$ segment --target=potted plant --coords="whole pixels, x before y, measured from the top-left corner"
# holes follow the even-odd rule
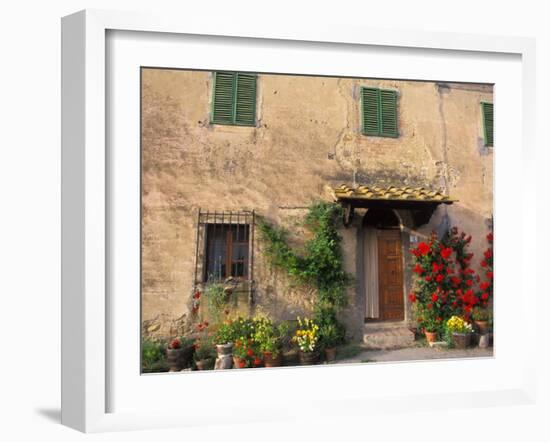
[[[182,348],[182,342],[180,338],[175,338],[170,340],[167,347],[166,352],[167,361],[170,372],[181,371],[183,367],[182,360],[183,349]]]
[[[257,358],[257,356],[252,346],[252,339],[241,340],[243,339],[237,339],[234,345],[233,354],[234,368],[240,369],[243,368],[248,368],[254,366],[253,363]]]
[[[319,330],[319,339],[321,347],[324,349],[325,354],[325,358],[327,362],[333,362],[336,358],[336,345],[342,341],[341,333],[336,324],[329,323],[321,326]]]
[[[229,319],[218,326],[213,336],[213,341],[216,346],[218,356],[231,355],[233,346],[234,336],[233,323]]]
[[[266,367],[277,367],[282,365],[282,361],[281,344],[278,333],[278,329],[273,324],[271,320],[267,318],[261,317],[256,319],[254,338],[254,342],[256,342],[260,351],[263,355],[263,362]]]
[[[454,315],[447,321],[446,326],[447,331],[451,334],[452,338],[452,342],[454,347],[460,349],[464,349],[468,346],[469,342],[473,329],[471,325],[461,317]]]
[[[215,360],[216,354],[215,349],[211,339],[206,333],[200,339],[195,342],[195,347],[194,358],[195,364],[198,370],[208,370],[213,368],[214,358]]]
[[[312,365],[317,363],[319,359],[318,343],[319,337],[319,326],[311,319],[306,318],[302,320],[299,316],[297,319],[298,323],[298,327],[292,340],[299,346],[299,361],[301,365]]]
[[[478,307],[473,308],[472,315],[472,320],[473,320],[477,330],[480,335],[486,335],[489,331],[489,322],[491,318],[491,314],[488,308]]]

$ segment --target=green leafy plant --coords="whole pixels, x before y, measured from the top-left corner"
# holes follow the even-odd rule
[[[143,340],[141,348],[142,356],[141,360],[142,364],[142,371],[147,373],[152,372],[167,371],[168,369],[166,361],[166,356],[165,352],[166,344],[162,342],[151,341],[149,340]]]
[[[472,312],[472,319],[475,321],[488,321],[491,319],[492,315],[489,309],[481,307],[474,307],[473,311]]]
[[[336,325],[331,323],[320,325],[319,334],[319,339],[320,345],[324,348],[332,348],[341,343],[342,343],[343,339],[342,330]]]
[[[219,345],[231,343],[235,340],[235,330],[232,321],[228,320],[219,324],[213,336],[213,343]]]
[[[214,345],[212,339],[209,335],[205,333],[195,342],[195,348],[194,357],[195,361],[199,361],[204,360],[213,359],[216,357],[216,353]]]
[[[272,321],[266,317],[255,318],[255,332],[253,338],[257,344],[261,352],[267,353],[271,353],[273,357],[277,357],[281,349],[281,342],[277,327],[275,327]]]
[[[212,320],[216,322],[219,321],[222,310],[227,306],[228,300],[228,296],[226,292],[223,284],[219,283],[210,283],[206,288],[205,293],[207,298],[208,308],[209,313]]]
[[[352,283],[352,277],[344,271],[341,247],[341,238],[338,232],[342,215],[342,209],[338,204],[323,202],[317,202],[310,206],[303,223],[312,232],[312,237],[305,243],[303,251],[299,253],[295,251],[288,245],[286,231],[268,224],[264,219],[260,218],[258,225],[261,238],[265,244],[264,252],[273,265],[284,270],[292,277],[300,283],[316,288],[317,300],[314,313],[315,320],[320,324],[331,322],[337,326],[336,313],[347,304],[346,288]]]

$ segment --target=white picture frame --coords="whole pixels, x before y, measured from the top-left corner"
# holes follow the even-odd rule
[[[394,31],[349,27],[341,25],[296,27],[279,23],[273,25],[233,22],[221,25],[199,17],[182,18],[139,13],[87,10],[63,18],[62,25],[62,351],[62,424],[86,432],[196,425],[208,425],[215,410],[208,417],[201,412],[191,413],[184,408],[172,410],[111,411],[109,406],[111,349],[108,336],[113,319],[107,294],[109,257],[107,244],[111,241],[108,223],[111,200],[109,193],[106,121],[108,117],[107,96],[109,89],[106,75],[107,53],[106,36],[109,31],[132,31],[160,33],[164,35],[189,35],[262,40],[327,44],[373,46],[380,48],[424,49],[430,51],[464,51],[475,54],[505,54],[521,57],[521,84],[522,122],[518,134],[521,146],[518,152],[524,173],[523,186],[515,190],[521,199],[521,220],[536,220],[536,193],[531,191],[529,170],[533,170],[535,159],[534,117],[535,89],[535,47],[533,39],[408,31]],[[471,407],[474,400],[477,406],[533,403],[536,391],[534,350],[536,322],[524,324],[521,367],[514,367],[514,376],[498,388],[463,390],[453,393],[432,391],[412,396],[393,391],[373,399],[360,391],[354,395],[311,399],[310,416],[322,416],[326,413],[344,415],[366,415],[380,410],[391,412],[407,410],[410,403],[423,410]],[[282,410],[275,402],[255,408],[246,418],[251,422],[295,417],[297,412],[292,406]],[[521,221],[519,231],[521,263],[536,254],[535,242],[526,240],[529,236],[526,223]],[[499,250],[505,250],[506,242],[498,239],[498,226],[495,234],[496,290],[505,290],[504,275],[498,280]],[[522,278],[517,282],[520,293],[536,293],[534,279]],[[262,382],[274,374],[252,371],[248,374],[252,386]],[[519,295],[517,302],[518,316],[529,309],[528,297]],[[496,167],[496,195],[505,183]],[[230,416],[215,422],[226,423],[238,421],[240,417]],[[498,109],[494,136],[499,139]],[[368,367],[356,365],[353,376]],[[511,319],[503,313],[502,328]],[[436,372],[432,366],[426,365],[423,370]],[[164,385],[173,377],[164,376]],[[287,369],[285,377],[300,375],[294,375]],[[228,373],[214,373],[221,377]]]

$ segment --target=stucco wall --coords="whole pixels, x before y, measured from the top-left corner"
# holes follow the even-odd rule
[[[189,312],[192,291],[195,253],[196,215],[198,210],[254,210],[272,222],[296,230],[295,241],[300,242],[299,222],[308,204],[319,199],[330,199],[329,187],[342,184],[421,186],[442,190],[461,201],[451,206],[439,208],[429,223],[413,233],[422,236],[448,222],[473,234],[472,249],[477,257],[485,246],[484,238],[492,211],[493,149],[484,147],[480,101],[492,101],[492,86],[277,75],[258,75],[257,127],[210,125],[212,72],[142,69],[142,316],[146,330],[161,335],[173,334],[181,328]],[[283,274],[270,268],[262,258],[261,243],[256,239],[255,278],[257,282],[256,305],[277,318],[294,318],[296,314],[306,314],[312,306],[313,294],[291,284]],[[398,138],[367,137],[361,133],[359,96],[361,85],[398,90]],[[365,300],[356,288],[351,288],[347,316],[348,328],[356,335],[361,331]],[[357,229],[357,225],[342,231],[347,271],[356,274]]]

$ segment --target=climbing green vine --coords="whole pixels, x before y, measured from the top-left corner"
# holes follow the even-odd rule
[[[287,242],[287,232],[283,229],[271,225],[262,218],[259,219],[258,225],[260,236],[264,244],[264,253],[273,265],[285,271],[299,282],[316,288],[317,296],[317,302],[315,308],[315,318],[320,326],[334,324],[338,326],[343,338],[343,328],[336,319],[337,312],[347,304],[346,290],[352,281],[351,275],[344,271],[341,247],[341,238],[337,231],[342,218],[342,210],[339,205],[325,202],[318,202],[311,205],[304,220],[304,225],[312,232],[313,237],[305,242],[304,249],[300,253],[292,249]]]

